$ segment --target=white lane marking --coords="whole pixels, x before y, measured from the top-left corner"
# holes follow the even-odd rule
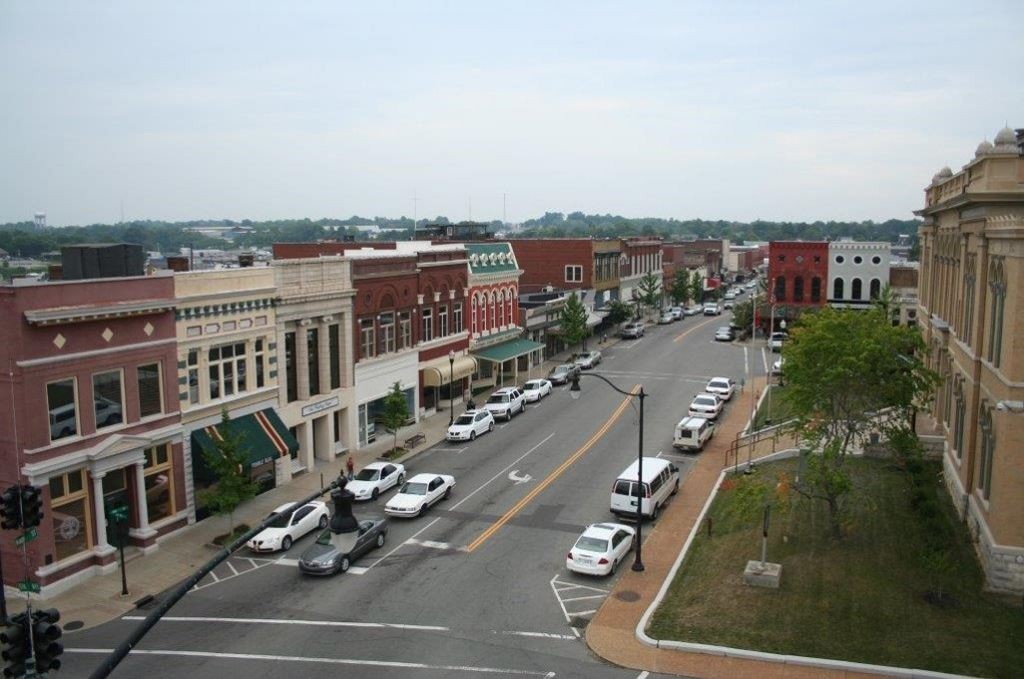
[[[440,447],[432,449],[435,452],[446,452],[458,454],[463,452],[468,449],[465,447],[459,448],[454,448]]]
[[[207,575],[211,576],[215,583],[220,581],[220,579],[212,570]]]
[[[298,559],[295,559],[282,557],[272,562],[276,565],[292,567],[298,566]]]
[[[645,679],[649,676],[649,672],[645,670],[646,671],[643,671],[638,675],[636,679]]]
[[[596,595],[591,595],[562,599],[563,602],[566,603],[583,600],[597,598],[602,598],[608,595],[606,594],[594,594]]]
[[[254,569],[259,567],[256,563],[252,558],[244,557],[243,557],[245,560],[249,562]]]
[[[429,523],[404,542],[399,544],[383,556],[373,562],[370,566],[366,567],[367,571],[371,569],[396,552],[411,540],[415,539],[419,535],[431,527],[441,519],[439,518],[435,518]]]
[[[765,374],[768,374],[769,371],[767,354],[765,348],[762,347],[761,351],[762,355],[763,363]]]
[[[356,566],[350,566],[349,571],[348,569],[347,574],[354,575],[362,575],[367,572],[368,568],[364,567]]]
[[[521,476],[518,475],[519,469],[513,470],[508,474],[508,479],[513,482],[517,485],[528,482],[532,480],[532,476],[528,474]]]
[[[220,659],[251,660],[342,665],[365,666],[442,671],[458,671],[525,676],[537,676],[549,678],[556,676],[554,672],[549,672],[502,668],[484,667],[461,665],[433,665],[421,663],[344,658],[312,657],[258,654],[227,653],[198,651],[133,649],[132,653],[142,655],[211,658]],[[110,654],[114,649],[86,648],[65,648],[66,652],[101,654]]]
[[[539,632],[515,631],[503,631],[499,633],[503,635],[537,638],[546,638],[562,640],[574,640],[578,637],[569,635],[553,633]]]
[[[476,489],[455,504],[451,506],[450,510],[456,509],[496,479],[511,470],[513,466],[517,464],[553,437],[555,434],[554,432],[533,447],[502,470],[493,476]]]
[[[376,628],[399,629],[422,631],[449,632],[451,628],[443,626],[431,626],[410,624],[344,621],[288,619],[249,618],[184,616],[165,616],[160,619],[161,622],[203,622],[284,625],[357,628]],[[145,616],[124,616],[120,619],[138,621],[144,620]]]
[[[750,371],[750,363],[749,358],[748,349],[745,345],[743,348],[744,356],[744,364],[745,374],[749,377],[751,376]]]
[[[573,613],[574,616],[580,616],[591,615],[595,613],[597,609],[592,609],[594,610],[578,611]]]
[[[237,569],[233,566],[230,559],[229,559],[225,561],[226,564],[232,572],[232,574],[236,576],[240,574],[239,573]]]
[[[406,540],[406,544],[418,545],[420,546],[434,549],[445,550],[464,551],[464,547],[453,547],[450,543],[425,540],[410,539]]]

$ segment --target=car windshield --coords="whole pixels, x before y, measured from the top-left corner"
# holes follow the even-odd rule
[[[411,482],[404,485],[400,492],[404,494],[413,495],[426,495],[427,491],[427,483],[411,483]]]
[[[709,387],[723,389],[728,389],[729,387],[728,382],[721,380],[714,380],[709,383]]]
[[[524,384],[524,390],[535,390],[541,388],[541,383],[538,381],[532,381]]]
[[[771,338],[773,340],[783,340],[787,337],[784,333],[775,332],[777,333],[772,333]]]
[[[699,405],[706,406],[715,406],[716,402],[714,398],[708,397],[697,397],[694,402]]]
[[[608,549],[608,540],[587,536],[581,536],[575,545],[575,548],[586,551],[605,553]]]
[[[458,425],[471,425],[474,421],[474,415],[462,415],[456,419],[455,424]]]
[[[291,515],[286,516],[279,516],[272,521],[267,527],[270,528],[286,528],[289,524],[290,519]]]
[[[331,530],[326,530],[321,532],[316,540],[316,544],[323,545],[331,545]]]
[[[354,480],[361,481],[371,481],[378,480],[379,476],[379,469],[362,469],[355,475]]]
[[[492,404],[500,404],[506,402],[508,396],[504,395],[493,395],[488,399],[487,403]]]

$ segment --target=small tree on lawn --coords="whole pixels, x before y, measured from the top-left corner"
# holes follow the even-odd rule
[[[623,323],[633,317],[632,307],[620,300],[614,300],[609,303],[607,319],[611,324],[616,325]]]
[[[690,279],[691,297],[697,304],[703,301],[703,285],[704,283],[703,278],[698,271],[693,271]]]
[[[406,397],[400,386],[399,382],[395,382],[383,401],[383,410],[379,417],[381,423],[394,438],[393,450],[397,449],[398,432],[408,419],[409,415]]]
[[[570,347],[583,341],[589,332],[587,321],[588,314],[585,306],[574,291],[570,295],[562,309],[560,325],[563,338]]]
[[[795,419],[794,428],[809,447],[805,453],[806,471],[792,488],[806,497],[821,500],[827,504],[834,537],[842,536],[843,503],[852,486],[844,463],[851,449],[866,443],[870,432],[878,431],[891,437],[911,426],[910,414],[926,400],[935,383],[935,375],[923,365],[920,358],[925,348],[920,334],[916,329],[891,325],[880,309],[858,310],[838,310],[826,307],[817,312],[804,314],[783,350],[786,363],[787,402]]]
[[[250,457],[247,447],[243,444],[240,436],[231,430],[230,419],[227,410],[223,408],[221,422],[216,431],[219,436],[213,436],[215,451],[203,450],[205,462],[217,479],[214,485],[200,492],[200,501],[213,513],[227,516],[229,525],[228,540],[234,537],[234,512],[240,504],[255,497],[258,491],[258,485],[251,480],[246,470]]]
[[[637,300],[647,310],[659,308],[662,295],[661,282],[661,276],[653,272],[649,272],[641,278],[637,285]]]

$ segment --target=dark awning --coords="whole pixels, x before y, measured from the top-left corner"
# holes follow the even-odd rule
[[[267,408],[261,411],[232,419],[228,424],[231,434],[239,436],[241,450],[245,452],[250,467],[260,466],[279,457],[288,457],[299,450],[298,442],[281,420],[273,408]],[[191,435],[193,450],[193,467],[197,478],[210,477],[210,471],[205,463],[205,454],[219,455],[214,441],[223,437],[223,424],[219,423],[192,431]]]
[[[517,339],[471,351],[478,359],[487,361],[500,363],[532,352],[544,348],[544,344],[525,339]]]

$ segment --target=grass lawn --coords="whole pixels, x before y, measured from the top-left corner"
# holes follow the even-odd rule
[[[798,458],[761,465],[756,475],[727,478],[710,509],[714,537],[701,530],[666,597],[652,619],[649,632],[656,638],[715,644],[777,653],[803,655],[982,676],[1019,677],[1024,673],[1024,612],[1019,598],[1008,599],[981,592],[982,577],[965,527],[957,518],[940,482],[938,462],[926,462],[930,482],[924,490],[938,499],[942,519],[951,531],[946,568],[937,567],[925,557],[927,540],[921,521],[910,505],[911,485],[906,477],[885,460],[849,459],[853,485],[844,540],[830,539],[825,503],[805,499],[785,487],[799,469]],[[779,591],[748,587],[741,580],[746,560],[760,558],[761,517],[765,501],[773,504],[767,560],[783,564],[782,583]],[[940,607],[929,603],[925,594],[940,589],[956,601]]]
[[[791,418],[791,411],[786,398],[786,387],[775,384],[770,387],[771,391],[770,409],[768,395],[762,400],[755,417],[754,429],[758,429],[767,426],[767,420],[770,418],[772,424],[779,424]]]

